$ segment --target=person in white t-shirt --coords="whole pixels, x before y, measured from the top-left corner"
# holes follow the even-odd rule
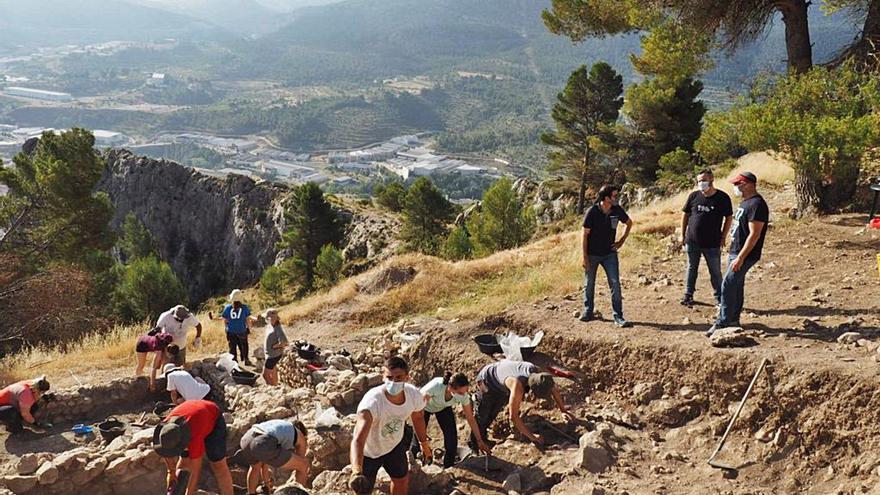
[[[409,382],[409,367],[405,360],[399,357],[391,357],[384,365],[384,385],[368,390],[357,408],[357,421],[350,450],[350,460],[353,472],[348,485],[357,495],[372,494],[379,469],[383,467],[391,478],[391,495],[408,495],[409,465],[407,457],[407,446],[404,440],[404,429],[407,419],[411,419],[427,464],[432,460],[432,450],[428,441],[423,413],[425,401],[420,390]]]
[[[172,344],[177,346],[179,349],[178,355],[169,357],[172,362],[183,367],[186,363],[187,332],[192,328],[196,328],[196,336],[193,342],[194,348],[199,348],[201,344],[202,325],[196,317],[185,307],[181,305],[177,305],[160,315],[155,327],[173,336]]]
[[[167,383],[166,389],[170,392],[172,403],[176,405],[189,400],[198,400],[205,399],[211,390],[209,385],[199,378],[193,377],[190,373],[183,369],[172,363],[169,363],[164,366],[163,370]]]

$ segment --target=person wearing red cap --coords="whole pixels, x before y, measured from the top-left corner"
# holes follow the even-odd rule
[[[757,177],[750,172],[742,172],[732,180],[735,196],[742,197],[740,205],[734,216],[734,225],[731,233],[730,248],[727,270],[721,284],[721,302],[718,316],[714,325],[705,333],[710,337],[717,329],[740,326],[740,316],[743,308],[745,277],[750,268],[760,260],[769,221],[769,208],[766,202],[756,189]]]

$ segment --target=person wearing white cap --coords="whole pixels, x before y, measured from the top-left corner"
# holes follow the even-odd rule
[[[267,323],[264,339],[264,347],[266,355],[266,362],[264,366],[263,375],[264,379],[268,385],[278,385],[278,373],[276,367],[278,363],[283,355],[284,350],[288,345],[288,340],[281,325],[277,310],[273,309],[267,309],[263,315]]]
[[[167,383],[166,390],[170,392],[172,403],[176,405],[189,400],[195,400],[206,399],[211,390],[210,386],[200,378],[194,377],[187,371],[173,363],[169,363],[164,366],[163,371]]]
[[[201,342],[202,326],[198,319],[183,305],[177,305],[160,315],[156,324],[157,329],[172,335],[173,339],[172,344],[177,346],[179,350],[178,354],[172,358],[172,361],[181,366],[186,365],[187,334],[190,328],[196,328],[196,336],[193,342],[194,347],[197,348],[201,346]]]
[[[250,330],[249,326],[251,311],[247,305],[242,303],[243,294],[241,290],[235,289],[229,294],[229,304],[226,304],[221,315],[225,323],[226,329],[226,336],[229,348],[229,353],[233,355],[233,360],[237,361],[237,353],[239,353],[244,364],[250,366],[248,337]]]

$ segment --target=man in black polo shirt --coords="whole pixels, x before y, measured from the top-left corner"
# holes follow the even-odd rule
[[[607,185],[600,189],[596,203],[589,208],[584,217],[582,251],[585,274],[584,297],[584,310],[580,318],[581,322],[593,320],[595,282],[598,266],[603,266],[611,291],[614,324],[622,328],[632,326],[623,318],[622,297],[619,273],[618,251],[627,238],[632,227],[632,222],[626,213],[617,203],[619,187]],[[616,239],[617,224],[621,222],[627,226],[620,240]]]
[[[682,243],[688,259],[685,293],[681,305],[692,306],[701,255],[705,259],[714,293],[716,304],[720,304],[720,294],[722,277],[720,260],[721,250],[731,226],[733,212],[730,197],[724,192],[714,188],[712,171],[707,169],[700,172],[697,176],[698,190],[691,193],[682,210]]]
[[[743,197],[734,219],[727,270],[722,282],[720,311],[716,323],[705,333],[709,337],[717,329],[740,326],[740,315],[743,307],[745,278],[748,271],[760,259],[769,220],[769,209],[767,203],[756,191],[757,176],[749,172],[743,172],[732,180],[735,195]]]

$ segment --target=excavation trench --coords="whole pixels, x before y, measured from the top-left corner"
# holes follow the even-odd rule
[[[709,347],[695,349],[603,336],[577,337],[547,334],[532,362],[541,366],[556,365],[575,372],[575,379],[557,378],[567,402],[584,421],[572,425],[548,404],[524,407],[527,424],[550,436],[550,447],[540,454],[509,436],[505,412],[501,413],[495,440],[514,449],[505,469],[483,475],[478,468],[462,474],[465,493],[504,493],[495,485],[524,466],[545,467],[550,457],[560,464],[544,470],[545,486],[539,487],[555,494],[582,493],[583,483],[597,483],[608,492],[627,491],[641,493],[648,487],[671,493],[692,493],[696,486],[703,490],[758,489],[756,493],[855,492],[876,482],[880,423],[880,399],[873,374],[861,375],[833,369],[786,363],[783,355],[764,354],[758,349],[719,350]],[[481,354],[470,340],[475,335],[513,329],[521,334],[536,331],[536,326],[503,314],[463,328],[436,328],[425,332],[409,353],[418,382],[450,370],[477,370],[497,358]],[[614,453],[615,463],[600,476],[584,471],[574,438],[609,426],[626,439]],[[734,473],[724,473],[706,464],[763,356],[771,360],[771,366],[760,376],[720,456],[740,468]]]

